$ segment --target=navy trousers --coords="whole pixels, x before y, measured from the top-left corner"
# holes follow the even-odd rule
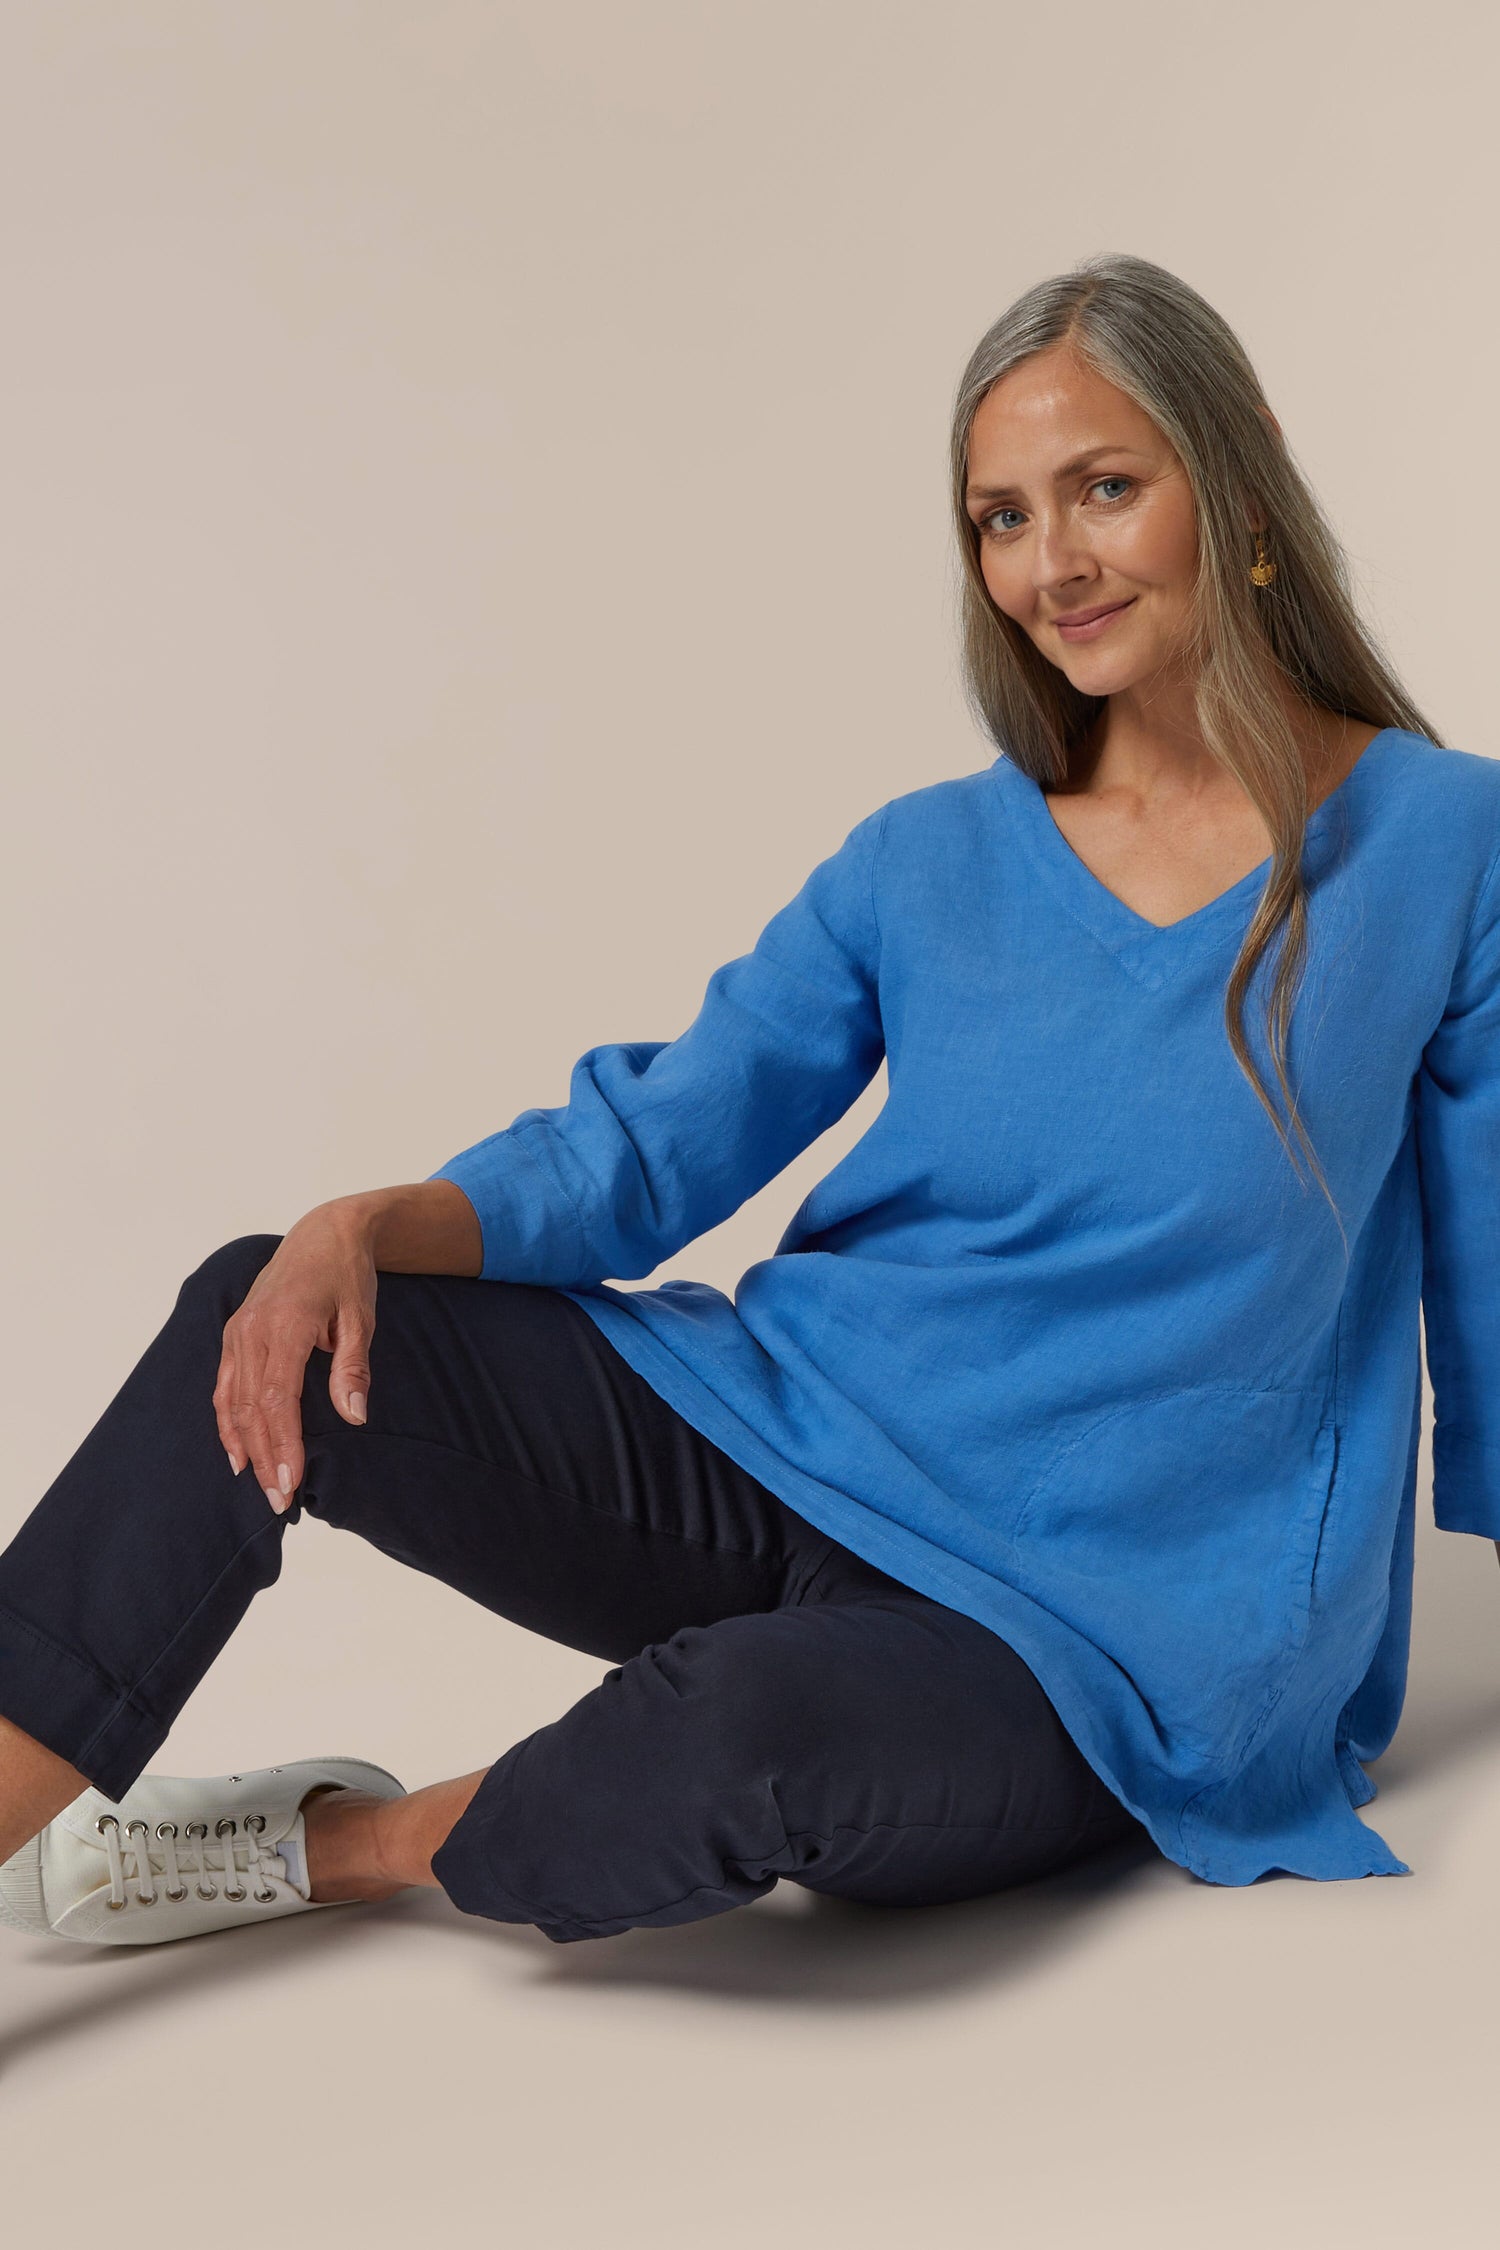
[[[304,1508],[519,1624],[613,1666],[570,1710],[501,1753],[433,1863],[445,1892],[466,1913],[534,1925],[558,1943],[705,1918],[761,1896],[782,1876],[814,1891],[890,1906],[954,1901],[1003,1889],[1147,1832],[1093,1774],[1024,1661],[990,1629],[892,1579],[804,1520],[660,1400],[570,1299],[547,1287],[446,1276],[380,1275],[366,1426],[345,1424],[328,1400],[329,1354],[313,1352],[301,1397],[307,1469],[287,1516],[272,1513],[249,1468],[236,1480],[218,1439],[211,1401],[225,1323],[281,1240],[268,1233],[227,1242],[184,1280],[168,1321],[0,1558],[0,1711],[118,1800],[142,1772],[255,1594],[272,1584]]]

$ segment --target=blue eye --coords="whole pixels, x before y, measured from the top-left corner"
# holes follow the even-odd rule
[[[1015,527],[1011,525],[1002,523],[998,520],[1006,515],[1019,516],[1022,511],[1009,507],[1002,507],[993,511],[984,520],[983,528],[1007,530]]]
[[[1131,481],[1127,476],[1116,473],[1097,480],[1094,489],[1099,489],[1105,485],[1117,485],[1129,488]],[[1123,497],[1123,494],[1116,494],[1115,498]]]

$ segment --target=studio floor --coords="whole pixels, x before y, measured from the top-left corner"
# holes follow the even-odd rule
[[[1487,1545],[1427,1529],[1419,1550],[1416,1642],[1407,1712],[1368,1811],[1415,1873],[1333,1886],[1280,1878],[1232,1892],[1130,1853],[1011,1894],[950,1908],[895,1913],[818,1900],[786,1884],[754,1906],[699,1925],[559,1948],[531,1929],[482,1925],[432,1893],[159,1948],[114,1952],[0,1937],[0,2136],[12,2240],[65,2206],[89,2231],[250,2245],[410,2245],[442,2231],[552,2250],[989,2243],[1211,2250],[1369,2250],[1420,2239],[1453,2250],[1494,2243],[1493,2154],[1500,2006],[1493,1903],[1500,1842],[1500,1572]],[[412,1783],[475,1766],[589,1687],[602,1667],[499,1622],[306,1519],[286,1564],[179,1722],[158,1769],[194,1773],[344,1749],[380,1759]]]

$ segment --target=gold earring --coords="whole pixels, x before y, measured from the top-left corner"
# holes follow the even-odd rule
[[[1263,534],[1258,530],[1255,535],[1256,541],[1256,559],[1249,569],[1250,580],[1258,587],[1267,587],[1275,580],[1278,566],[1266,556]]]

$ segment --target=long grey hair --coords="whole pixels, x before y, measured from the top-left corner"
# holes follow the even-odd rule
[[[1105,705],[1080,691],[993,602],[981,576],[979,532],[965,505],[970,426],[991,386],[1023,360],[1061,343],[1134,401],[1158,426],[1182,462],[1196,505],[1198,560],[1183,654],[1195,684],[1197,725],[1210,752],[1236,777],[1265,820],[1275,848],[1268,878],[1226,988],[1225,1021],[1231,1047],[1297,1170],[1296,1152],[1251,1054],[1243,1024],[1244,1002],[1256,967],[1279,932],[1281,941],[1264,1020],[1288,1121],[1338,1219],[1339,1214],[1288,1083],[1287,1034],[1307,951],[1306,887],[1301,865],[1309,802],[1307,769],[1284,702],[1286,682],[1309,704],[1377,725],[1435,736],[1357,614],[1343,549],[1273,422],[1248,354],[1223,318],[1188,283],[1141,257],[1104,253],[1029,288],[994,323],[976,345],[957,387],[951,430],[952,501],[962,560],[961,621],[964,687],[983,730],[1015,763],[1045,787],[1073,779],[1073,754]],[[1256,519],[1277,574],[1266,588],[1250,581]]]

